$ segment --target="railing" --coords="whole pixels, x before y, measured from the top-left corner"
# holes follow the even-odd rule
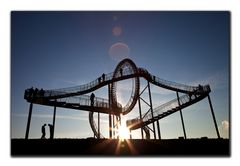
[[[139,123],[144,122],[146,122],[153,119],[154,118],[153,117],[157,117],[175,108],[179,107],[179,105],[180,103],[180,106],[189,102],[192,100],[195,100],[198,96],[199,98],[200,94],[195,94],[190,96],[190,95],[187,94],[180,97],[179,98],[179,103],[177,98],[170,101],[166,103],[161,105],[162,106],[157,107],[154,109],[153,110],[153,116],[152,118],[152,116],[151,112],[150,112],[142,118],[142,120],[138,117],[133,119],[127,120],[127,124],[128,126]],[[210,92],[210,86],[208,85],[204,86],[201,86],[197,89],[195,90],[199,92],[197,93],[202,93],[202,94]]]
[[[104,82],[109,81],[113,79],[113,73],[107,73],[109,74],[104,74],[104,77],[102,76],[99,77],[93,81],[92,81],[89,83],[83,85],[77,86],[72,87],[64,88],[49,90],[44,90],[44,96],[42,97],[54,97],[61,96],[67,94],[73,94],[73,95],[81,92],[86,91],[90,89],[95,87]],[[134,74],[133,70],[132,70],[128,68],[124,68],[123,71],[122,76],[128,76]],[[120,72],[114,77],[117,78],[121,77]]]
[[[155,108],[154,110],[153,108],[153,117],[152,116],[151,112],[148,113],[148,114],[144,116],[142,120],[139,118],[141,117],[138,117],[130,120],[129,119],[127,123],[130,125],[134,123],[136,123],[140,122],[140,120],[143,122],[145,122],[153,118],[158,116],[158,115],[163,114],[163,112],[170,110],[179,106],[178,101],[177,99],[174,99],[160,106]],[[180,104],[182,104],[186,103],[185,98],[188,98],[189,100],[189,96],[188,95],[184,95],[179,98]]]
[[[98,138],[100,135],[100,138],[104,138],[104,137],[100,132],[99,134],[97,130],[98,128],[94,120],[93,113],[94,112],[89,112],[89,119],[90,125],[93,131],[95,136]]]
[[[82,85],[73,87],[57,89],[50,90],[46,90],[46,95],[43,96],[45,97],[49,97],[62,95],[67,94],[72,94],[88,90],[95,87],[96,86],[103,82],[111,80],[113,77],[113,73],[108,73],[110,74],[104,74],[104,79],[103,76],[98,77],[98,78],[93,81],[92,81],[89,83]]]
[[[170,81],[165,80],[150,74],[146,69],[142,68],[138,68],[138,71],[141,76],[141,74],[148,77],[153,83],[158,85],[172,88],[177,89],[184,90],[182,91],[192,92],[199,88],[196,86],[190,86],[183,84]]]
[[[151,76],[153,81],[153,82],[164,85],[165,86],[172,87],[170,88],[180,89],[188,92],[192,92],[196,90],[198,88],[194,86],[189,86],[187,85],[174,82],[165,80],[157,77],[155,76]]]
[[[92,104],[91,101],[90,96],[84,95],[82,95],[78,97],[73,97],[61,98],[57,99],[57,102],[65,102],[71,104],[78,104],[82,106],[91,106],[97,107],[110,108],[109,103],[107,99],[100,98],[98,97],[94,97],[93,104],[94,105],[90,105]],[[119,105],[117,106],[121,107],[122,106],[118,103]]]
[[[78,93],[86,91],[97,86],[102,83],[107,81],[111,81],[113,78],[113,73],[109,73],[104,75],[104,78],[101,76],[94,80],[89,83],[83,85],[65,88],[56,89],[50,90],[44,90],[44,95],[43,93],[42,97],[55,97],[65,95],[67,94],[78,95]],[[193,92],[197,90],[199,88],[196,86],[189,86],[187,85],[174,82],[165,80],[152,75],[145,69],[143,68],[138,68],[138,74],[141,76],[145,77],[147,76],[153,83],[164,86],[176,89],[180,89],[184,91],[191,92]],[[121,76],[119,71],[114,78],[118,78],[122,76],[127,76],[135,74],[133,70],[129,68],[123,68],[123,72]],[[38,97],[38,95],[35,96]]]

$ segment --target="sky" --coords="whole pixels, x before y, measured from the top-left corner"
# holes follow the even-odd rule
[[[152,74],[164,79],[189,85],[210,84],[212,90],[210,94],[219,130],[221,137],[228,138],[229,132],[229,95],[230,31],[230,16],[228,12],[119,12],[11,12],[11,138],[24,138],[26,129],[29,104],[23,97],[24,90],[32,86],[45,89],[54,89],[75,86],[90,82],[104,73],[113,72],[118,63],[124,58],[128,57],[134,61],[138,67],[146,68]],[[88,112],[76,110],[57,108],[57,113],[55,133],[56,138],[85,138],[94,136],[88,121]],[[217,137],[210,111],[208,100],[205,99],[183,110],[183,117],[188,138],[197,138],[205,136],[212,138]],[[34,105],[30,130],[29,138],[41,138],[41,126],[45,123],[52,123],[53,107]],[[177,138],[183,134],[179,112],[178,112],[160,121],[161,135],[163,139]],[[154,108],[174,98],[176,98],[176,93],[151,85],[153,104]],[[131,80],[118,82],[118,100],[123,103],[127,103],[131,89]],[[101,131],[105,137],[108,137],[108,116],[101,113]],[[138,116],[138,107],[136,106],[131,112],[123,117],[123,121]],[[107,98],[107,87],[95,91],[97,97]],[[134,138],[140,138],[140,129],[132,132]],[[141,78],[141,90],[146,86],[146,81]],[[148,107],[142,103],[143,112],[147,111]],[[147,92],[142,96],[147,99]]]

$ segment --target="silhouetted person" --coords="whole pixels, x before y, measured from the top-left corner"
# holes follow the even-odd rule
[[[91,102],[91,106],[95,105],[94,104],[94,100],[95,96],[93,92],[90,97]]]
[[[120,75],[122,78],[123,74],[123,70],[124,69],[120,68]]]
[[[98,78],[98,83],[102,82],[101,81],[101,77]]]
[[[29,90],[29,97],[33,97],[32,96],[34,92],[34,90],[32,86]]]
[[[189,93],[189,98],[191,102],[192,99],[192,95],[193,94]]]
[[[105,74],[103,72],[102,76],[102,80],[105,81]]]
[[[24,93],[24,99],[26,99],[29,94],[29,90],[25,90]]]
[[[33,93],[33,97],[36,97],[39,90],[37,89],[39,88],[35,88],[34,92]]]
[[[42,98],[44,95],[44,91],[41,87],[41,91],[40,89],[39,93]]]
[[[45,138],[46,134],[45,128],[46,124],[44,124],[41,129],[42,134],[41,139],[46,139],[46,136]]]
[[[155,76],[153,76],[153,80],[155,83]]]
[[[53,125],[49,124],[48,123],[50,134],[50,139],[53,139]]]

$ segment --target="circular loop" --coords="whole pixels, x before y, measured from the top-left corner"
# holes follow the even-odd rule
[[[113,74],[113,79],[115,79],[125,77],[124,79],[126,79],[133,78],[134,82],[133,84],[131,96],[129,100],[125,106],[123,107],[122,108],[122,114],[125,115],[131,111],[134,107],[137,101],[139,94],[139,84],[140,86],[139,77],[135,74],[137,74],[138,69],[134,62],[132,60],[128,59],[124,59],[118,64]],[[111,99],[113,107],[113,108],[116,107],[118,102],[117,101],[116,90],[117,90],[116,86],[116,82],[113,82],[112,86],[111,87]]]

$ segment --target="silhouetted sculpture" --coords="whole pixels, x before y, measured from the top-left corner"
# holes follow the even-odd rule
[[[95,105],[94,104],[94,100],[95,96],[93,92],[90,97],[91,102],[91,106]]]
[[[50,139],[53,139],[53,125],[49,124],[48,123],[50,134]]]
[[[41,129],[42,134],[41,139],[46,139],[46,136],[45,138],[46,134],[45,128],[46,124],[44,124]]]
[[[124,69],[120,68],[120,72],[121,78],[123,75],[123,70]]]
[[[105,74],[103,72],[102,76],[102,80],[105,81]]]

